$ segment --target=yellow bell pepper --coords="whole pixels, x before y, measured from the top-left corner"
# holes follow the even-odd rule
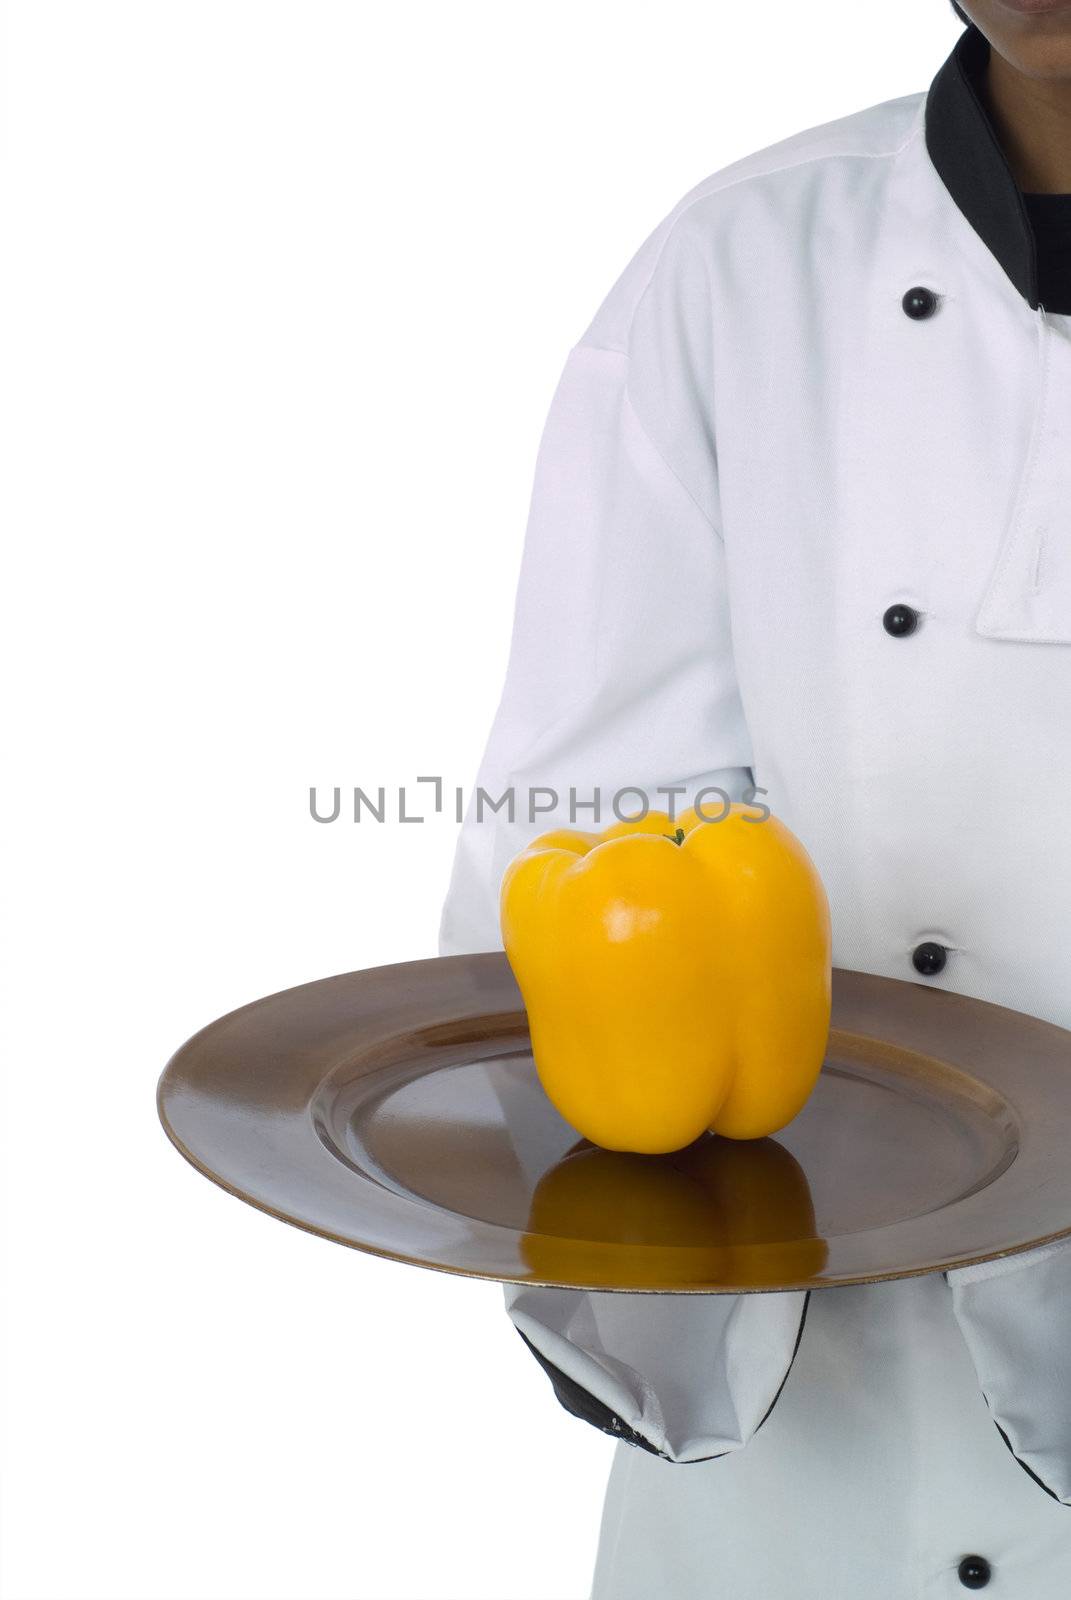
[[[721,821],[709,821],[688,810],[675,821],[659,812],[594,833],[563,829],[538,836],[506,869],[500,890],[503,944],[526,1006],[535,1065],[544,1090],[561,1115],[589,1141],[610,1150],[664,1154],[684,1147],[709,1129],[733,1139],[759,1139],[783,1127],[799,1113],[814,1087],[824,1055],[830,1019],[831,943],[828,902],[817,871],[799,840],[774,817],[737,803]]]

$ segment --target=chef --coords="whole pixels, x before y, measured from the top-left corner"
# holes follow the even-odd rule
[[[496,893],[505,863],[537,831],[601,823],[582,802],[638,790],[662,810],[713,786],[740,798],[752,784],[810,850],[831,897],[836,965],[962,992],[1071,1027],[1071,11],[1067,0],[971,0],[961,36],[929,87],[794,135],[716,172],[684,196],[641,245],[567,355],[538,452],[506,682],[476,784],[493,797],[512,790],[515,815],[469,805],[442,919],[442,953],[500,948]],[[507,1313],[569,1412],[616,1438],[594,1578],[593,1600],[925,1600],[988,1588],[1003,1600],[1066,1600],[1071,1591],[1071,1248],[1061,1242],[970,1268],[857,1288],[739,1296],[630,1295],[506,1285]]]

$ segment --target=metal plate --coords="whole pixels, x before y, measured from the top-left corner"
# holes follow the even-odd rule
[[[177,1052],[159,1080],[159,1112],[168,1134],[187,1160],[230,1192],[281,1219],[361,1250],[423,1266],[487,1279],[622,1291],[741,1292],[814,1288],[919,1275],[1013,1253],[1071,1233],[1071,1034],[1034,1018],[927,986],[835,970],[830,1046],[818,1085],[802,1113],[774,1138],[742,1144],[707,1135],[675,1156],[628,1156],[591,1147],[555,1112],[534,1074],[522,1004],[504,954],[487,953],[398,964],[329,978],[259,1000],[208,1025]]]

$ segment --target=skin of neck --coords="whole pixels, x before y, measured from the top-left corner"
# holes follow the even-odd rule
[[[972,0],[962,6],[991,45],[984,81],[979,86],[1019,186],[1027,192],[1071,193],[1071,0],[1040,0],[1041,9],[1020,10],[1013,0]]]

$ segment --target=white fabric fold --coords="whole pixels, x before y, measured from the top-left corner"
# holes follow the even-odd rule
[[[499,948],[498,892],[504,868],[534,835],[557,826],[604,827],[647,806],[678,813],[709,789],[740,799],[750,783],[752,755],[733,662],[725,551],[715,523],[718,479],[708,416],[710,341],[699,308],[709,287],[687,239],[663,226],[638,253],[581,342],[571,348],[557,385],[539,447],[517,591],[508,672],[460,836],[440,930],[440,953]],[[491,811],[480,791],[495,800],[511,794],[511,805]],[[722,802],[708,792],[702,801],[715,817]]]
[[[505,1307],[513,1323],[553,1365],[589,1393],[668,1460],[692,1462],[737,1451],[747,1444],[768,1415],[791,1368],[806,1310],[807,1294],[704,1295],[598,1292],[505,1284]]]
[[[1060,1502],[1071,1506],[1071,1244],[1066,1240],[947,1273],[955,1315],[969,1350],[980,1385],[994,1419],[1019,1462]]]

